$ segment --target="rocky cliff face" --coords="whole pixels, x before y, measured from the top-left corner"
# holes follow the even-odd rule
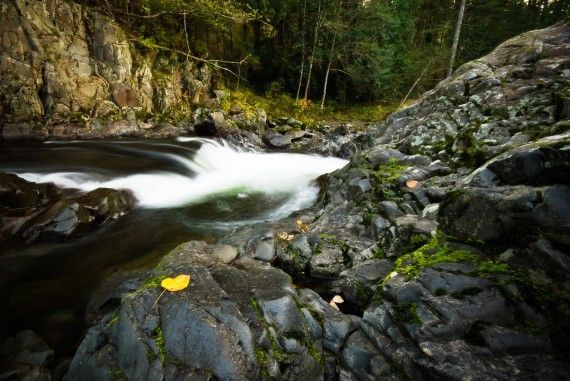
[[[135,134],[151,126],[144,123],[144,115],[151,113],[167,114],[185,110],[189,101],[205,104],[211,97],[214,73],[207,68],[188,63],[181,66],[155,54],[142,55],[114,22],[103,15],[91,11],[77,4],[60,0],[35,1],[5,0],[0,5],[0,128],[4,139],[19,137],[94,137],[117,134]]]
[[[245,227],[230,233],[215,246],[193,241],[176,248],[148,277],[123,285],[99,309],[92,304],[94,323],[71,364],[69,378],[80,380],[138,379],[142,380],[215,379],[255,379],[404,380],[529,380],[534,379],[565,380],[569,378],[570,254],[570,140],[568,107],[570,92],[570,25],[560,24],[544,30],[531,32],[506,42],[488,56],[460,67],[451,79],[378,126],[364,142],[373,142],[355,154],[348,166],[321,180],[324,188],[318,205],[281,221]],[[158,300],[157,279],[182,273],[192,275],[191,287]],[[318,283],[322,294],[297,286],[285,271],[304,284]],[[338,293],[346,300],[332,307],[327,299]],[[108,306],[119,305],[114,316]]]

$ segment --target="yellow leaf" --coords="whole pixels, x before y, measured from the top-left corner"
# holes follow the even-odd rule
[[[280,239],[285,239],[285,241],[288,237],[288,233],[286,232],[282,232],[278,234],[278,237],[282,238]]]
[[[179,291],[188,287],[190,280],[190,276],[188,275],[180,275],[175,278],[166,278],[161,282],[161,286],[166,289],[173,292],[175,291]]]

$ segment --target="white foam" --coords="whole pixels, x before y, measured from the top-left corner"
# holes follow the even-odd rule
[[[347,161],[343,159],[302,154],[280,153],[243,152],[225,143],[220,143],[212,140],[185,138],[184,141],[195,140],[203,144],[193,157],[186,157],[179,154],[167,154],[174,160],[184,165],[196,174],[193,178],[176,173],[159,170],[155,172],[103,179],[96,174],[72,172],[62,172],[46,174],[36,173],[22,173],[18,176],[39,183],[52,182],[61,187],[90,191],[100,187],[132,190],[139,201],[141,207],[160,208],[181,206],[197,202],[209,196],[222,193],[262,192],[268,194],[291,194],[288,202],[275,212],[279,215],[306,207],[316,199],[317,190],[311,183],[317,176],[335,171],[345,165]]]

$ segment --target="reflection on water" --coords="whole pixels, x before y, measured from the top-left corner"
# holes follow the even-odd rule
[[[3,302],[0,336],[4,338],[22,329],[33,329],[46,339],[59,356],[70,356],[82,335],[85,306],[91,294],[103,277],[124,269],[153,267],[164,254],[182,242],[190,240],[203,240],[211,242],[235,226],[283,217],[314,202],[317,192],[312,180],[324,173],[331,172],[345,164],[344,160],[299,154],[243,152],[221,142],[199,139],[178,139],[180,140],[146,141],[30,142],[0,142],[0,172],[13,172],[29,180],[39,182],[52,181],[61,186],[87,191],[98,187],[125,188],[134,190],[140,205],[124,216],[81,237],[67,242],[41,242],[30,245],[0,243],[0,297]]]

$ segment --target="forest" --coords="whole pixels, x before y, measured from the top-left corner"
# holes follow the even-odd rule
[[[344,104],[350,104],[402,99],[407,95],[416,96],[431,88],[447,75],[458,18],[462,21],[453,67],[487,54],[504,40],[528,30],[543,28],[565,19],[570,13],[570,0],[280,0],[89,0],[89,6],[114,18],[129,34],[132,41],[144,52],[151,54],[167,54],[173,62],[190,59],[212,65],[225,72],[224,80],[229,88],[250,88],[262,94],[284,93],[299,101],[324,105],[325,99]]]

